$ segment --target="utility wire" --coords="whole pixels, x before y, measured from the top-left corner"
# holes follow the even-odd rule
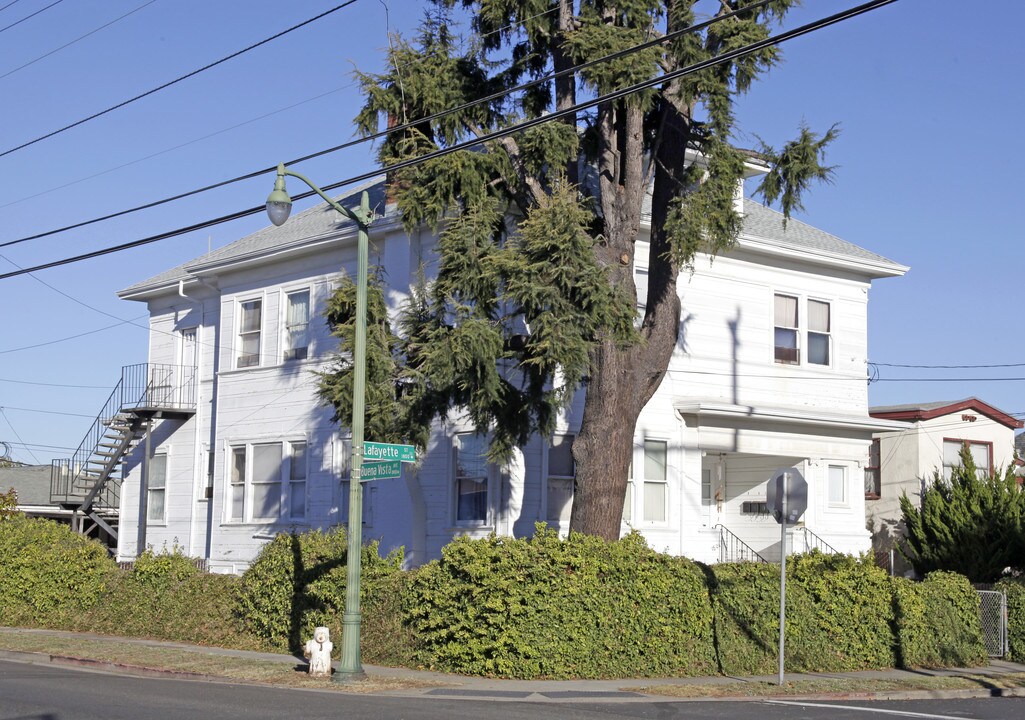
[[[870,362],[870,364],[882,367],[918,369],[979,369],[996,368],[1025,367],[1025,363],[987,364],[945,365],[931,365],[901,364]]]
[[[31,14],[20,19],[19,20],[0,29],[0,33],[10,29],[43,12],[53,7],[64,0],[54,0],[56,1]],[[12,2],[0,10],[5,9],[14,3]]]
[[[0,7],[0,12],[1,12],[16,4],[20,0],[11,0],[11,2],[9,2],[5,5],[2,7]]]
[[[382,138],[447,116],[530,88],[568,74],[578,72],[598,64],[611,61],[672,40],[683,35],[698,32],[713,24],[759,8],[773,0],[759,0],[759,2],[701,23],[669,33],[659,38],[606,55],[536,79],[416,120],[391,127],[385,130],[285,162],[290,167],[309,160]],[[154,207],[256,177],[277,170],[275,165],[189,191],[75,224],[1,243],[0,248],[53,235]],[[370,177],[380,173],[375,172]]]
[[[62,45],[19,66],[0,75],[0,79],[3,79],[78,42],[106,28],[156,2],[156,0],[149,0],[149,1],[122,15]]]
[[[37,464],[40,464],[39,460],[31,449],[26,444],[4,411],[4,407],[0,406],[0,415],[11,429],[15,436],[22,445],[25,446],[25,449]]]
[[[81,389],[90,389],[105,390],[110,393],[111,386],[107,385],[103,386],[89,385],[73,384],[51,383],[19,380],[7,378],[0,378],[0,382],[5,382],[9,383],[26,385],[50,387]]]
[[[6,405],[1,407],[4,410],[11,410],[25,412],[66,416],[90,418],[94,418],[95,414],[87,414],[66,412],[17,407]]]
[[[200,68],[108,108],[31,140],[11,148],[0,153],[0,158],[8,155],[107,114],[176,84],[221,64],[270,42],[350,5],[357,0],[347,0],[347,1],[296,25]]]
[[[897,0],[869,0],[871,1],[796,28],[691,65],[563,109],[492,132],[483,134],[471,140],[392,164],[385,168],[351,177],[323,187],[326,192],[377,177],[383,172],[403,169],[467,149],[568,116],[574,113],[625,97],[633,93],[728,62],[759,50],[788,41],[892,3]],[[0,280],[118,252],[257,214],[266,210],[263,204],[159,234],[16,271],[0,274]],[[311,190],[294,196],[292,200],[300,200],[317,195]],[[244,177],[251,177],[271,171],[277,166]],[[316,157],[324,152],[307,156]]]

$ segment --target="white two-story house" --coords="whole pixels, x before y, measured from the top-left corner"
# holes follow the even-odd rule
[[[902,275],[908,268],[793,219],[784,227],[782,215],[738,195],[746,219],[736,248],[714,259],[699,257],[680,283],[683,312],[680,340],[664,383],[639,418],[623,528],[640,530],[653,548],[709,562],[757,555],[770,560],[779,556],[779,529],[765,507],[766,482],[779,467],[797,467],[809,483],[809,505],[793,541],[798,549],[822,542],[841,552],[862,552],[871,546],[865,525],[864,470],[873,433],[893,427],[893,422],[871,418],[867,409],[867,301],[872,280]],[[317,375],[336,346],[321,315],[341,272],[356,273],[356,227],[325,205],[317,205],[278,227],[271,226],[120,292],[122,299],[147,303],[151,318],[149,367],[175,368],[161,386],[189,383],[187,408],[173,415],[150,412],[132,441],[119,492],[118,557],[130,560],[144,547],[179,547],[223,573],[244,571],[265,542],[281,531],[343,524],[347,521],[349,430],[330,422],[331,412],[317,400]],[[383,551],[402,546],[411,565],[433,559],[455,535],[530,534],[539,520],[566,530],[571,507],[574,470],[570,448],[581,417],[582,395],[561,417],[554,438],[534,438],[505,466],[489,465],[482,456],[485,442],[456,411],[437,425],[418,465],[406,465],[402,478],[367,482],[364,494],[364,537],[381,539]],[[427,230],[406,234],[380,183],[368,185],[378,216],[370,229],[371,263],[386,268],[387,300],[394,311],[407,299],[419,265],[434,267],[436,237]],[[636,273],[641,298],[646,280],[646,243],[640,243]],[[343,203],[358,203],[355,193],[339,199]]]

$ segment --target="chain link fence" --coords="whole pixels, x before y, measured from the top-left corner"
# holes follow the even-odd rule
[[[990,657],[1004,657],[1007,653],[1008,638],[1007,633],[1007,607],[1005,594],[999,591],[985,590],[977,590],[980,601],[980,610],[983,634],[987,652]]]

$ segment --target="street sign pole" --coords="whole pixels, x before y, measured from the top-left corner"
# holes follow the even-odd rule
[[[786,578],[786,538],[787,516],[787,501],[789,473],[784,472],[778,482],[781,486],[782,519],[780,523],[781,531],[781,539],[780,550],[781,554],[780,567],[780,600],[779,623],[778,685],[782,686],[784,682],[785,625],[785,600]]]

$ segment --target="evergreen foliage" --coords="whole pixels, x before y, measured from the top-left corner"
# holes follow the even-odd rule
[[[931,484],[922,491],[920,509],[905,494],[900,500],[905,530],[905,543],[900,550],[920,575],[937,570],[946,570],[964,575],[977,584],[997,581],[1008,568],[1020,571],[1025,568],[1025,494],[1012,467],[992,476],[977,469],[968,447],[963,447],[960,456],[961,464],[953,469],[949,480],[936,473]]]
[[[998,582],[994,589],[1004,592],[1007,599],[1007,612],[1009,660],[1020,663],[1025,662],[1025,577],[1019,576],[1011,578],[1005,578]]]
[[[13,487],[6,492],[0,492],[0,520],[19,514],[17,510],[18,499],[17,494]]]
[[[935,667],[973,667],[986,664],[987,656],[981,626],[979,597],[965,577],[952,573],[938,571],[927,575],[923,582],[917,583],[901,577],[891,578],[894,600],[896,642],[898,666],[906,668]]]
[[[463,410],[478,432],[489,434],[491,460],[503,460],[532,433],[550,436],[555,415],[586,382],[584,420],[573,446],[579,492],[573,507],[571,530],[618,538],[632,432],[639,414],[664,377],[679,331],[678,275],[701,253],[717,253],[733,245],[741,226],[733,201],[746,157],[730,144],[737,129],[733,101],[781,59],[778,48],[769,47],[600,106],[391,173],[389,181],[407,229],[425,226],[440,231],[438,277],[421,287],[387,339],[370,348],[380,381],[368,403],[368,430],[375,439],[397,438],[424,446],[432,422],[452,409]],[[393,37],[384,73],[358,73],[366,101],[355,120],[361,134],[375,133],[384,122],[413,125],[390,134],[379,150],[386,167],[557,111],[568,111],[583,97],[606,94],[765,39],[798,0],[777,0],[754,8],[752,0],[723,0],[711,10],[724,18],[697,32],[553,79],[541,77],[695,24],[696,0],[432,0],[415,38]],[[766,145],[755,160],[771,170],[759,190],[789,217],[812,181],[830,178],[831,169],[822,164],[824,147],[836,137],[835,126],[820,137],[806,128],[779,153]],[[634,278],[644,198],[652,192],[647,296],[639,298]],[[323,397],[346,420],[352,380],[324,378]],[[458,7],[472,18],[469,34],[461,37],[453,18]],[[437,119],[433,115],[497,94],[495,98]],[[334,327],[346,346],[350,322],[344,318]],[[528,79],[540,81],[531,88],[500,96]],[[614,429],[606,427],[609,406],[618,409]],[[341,360],[331,372],[344,376],[352,365]]]

